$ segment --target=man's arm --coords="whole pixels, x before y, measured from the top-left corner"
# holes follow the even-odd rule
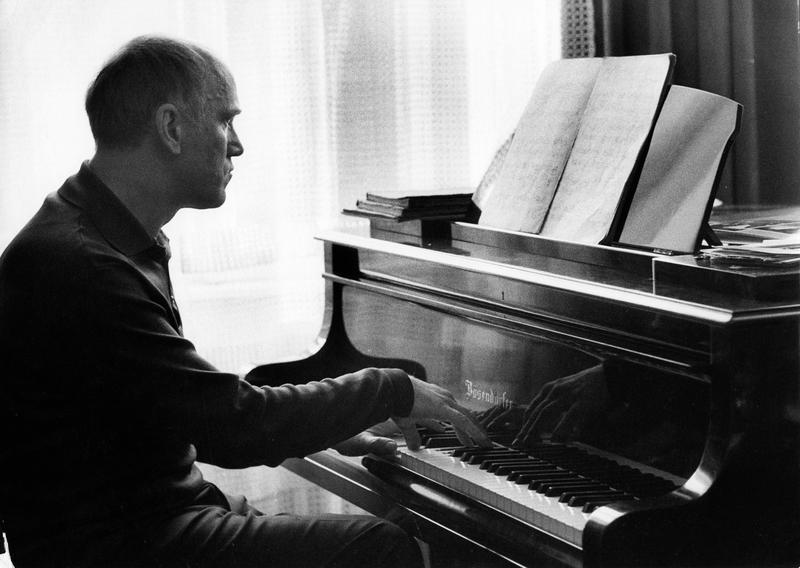
[[[416,430],[410,427],[416,419],[433,418],[452,421],[467,443],[486,443],[480,428],[471,421],[446,390],[414,379],[399,369],[365,369],[338,377],[270,388],[255,387],[235,375],[219,371],[197,354],[192,344],[178,334],[169,322],[168,305],[162,305],[144,283],[137,282],[138,273],[132,269],[130,273],[115,267],[96,272],[96,299],[89,308],[98,332],[109,348],[96,355],[105,373],[118,383],[119,410],[131,420],[140,421],[145,430],[160,428],[167,434],[181,438],[197,446],[199,459],[222,466],[241,467],[258,464],[276,464],[288,457],[301,456],[332,446],[390,417],[396,416],[413,446]]]

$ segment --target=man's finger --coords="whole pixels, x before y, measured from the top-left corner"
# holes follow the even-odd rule
[[[333,447],[344,456],[359,456],[371,453],[382,455],[394,455],[398,446],[395,441],[388,438],[374,435],[368,432],[362,432],[353,437],[342,442]]]
[[[419,449],[421,445],[421,440],[414,421],[408,418],[397,418],[395,421],[400,429],[406,441],[406,444],[409,450],[415,451]]]
[[[375,436],[375,438],[369,441],[368,448],[370,453],[387,456],[395,455],[397,448],[397,443],[393,440],[388,438]]]
[[[463,445],[475,445],[483,447],[491,447],[492,443],[483,427],[481,426],[467,414],[454,407],[450,407],[451,418],[450,421],[456,431],[456,434]]]

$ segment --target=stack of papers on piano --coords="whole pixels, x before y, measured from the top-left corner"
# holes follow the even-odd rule
[[[739,267],[749,267],[758,266],[780,268],[793,268],[800,265],[800,242],[795,241],[754,244],[718,246],[702,251],[701,258],[705,258],[713,264],[720,266]]]
[[[399,221],[419,219],[451,219],[455,220],[465,218],[470,209],[472,192],[459,192],[445,193],[424,193],[399,195],[388,193],[367,193],[364,199],[357,200],[355,209],[343,209],[345,214],[377,218],[391,219]]]

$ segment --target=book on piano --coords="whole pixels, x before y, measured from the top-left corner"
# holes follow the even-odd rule
[[[343,210],[345,214],[402,221],[420,219],[446,219],[457,220],[465,218],[472,207],[472,191],[446,189],[437,191],[427,192],[396,194],[389,192],[380,193],[372,192],[367,192],[365,198],[356,200],[356,208],[347,208]]]
[[[694,89],[669,85],[676,56],[667,54],[645,56],[567,59],[552,62],[543,72],[490,184],[481,184],[473,199],[480,212],[480,226],[537,234],[554,239],[591,244],[612,244],[661,252],[694,252],[699,246],[709,214],[727,153],[738,129],[741,106],[729,99]]]
[[[383,204],[405,208],[417,208],[443,206],[467,206],[471,202],[472,192],[464,190],[465,192],[437,194],[439,193],[408,194],[396,196],[390,193],[382,193],[366,192],[366,200],[358,200],[367,204]]]

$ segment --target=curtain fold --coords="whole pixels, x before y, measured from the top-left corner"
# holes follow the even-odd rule
[[[798,4],[793,0],[594,0],[599,24],[596,37],[598,55],[614,56],[672,52],[678,57],[673,83],[706,90],[735,100],[744,106],[742,124],[727,165],[718,195],[724,202],[738,204],[800,204],[800,46],[797,32],[799,19]]]

